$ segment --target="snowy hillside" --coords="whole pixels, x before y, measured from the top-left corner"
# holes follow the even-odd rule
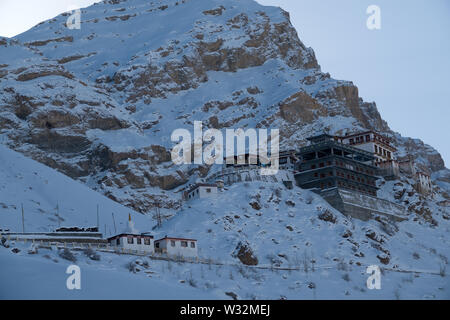
[[[313,193],[297,188],[288,190],[278,183],[237,183],[220,194],[218,199],[194,201],[153,233],[158,235],[193,236],[197,238],[203,263],[156,260],[146,257],[100,252],[97,260],[90,259],[81,251],[73,251],[82,272],[82,290],[67,291],[65,268],[72,263],[60,257],[58,250],[42,249],[35,255],[27,254],[30,244],[12,241],[7,248],[0,246],[0,261],[3,267],[0,279],[3,288],[12,289],[0,292],[0,298],[72,298],[180,299],[316,299],[446,299],[450,297],[449,277],[446,271],[450,255],[448,234],[450,221],[436,216],[438,225],[431,228],[429,223],[410,221],[395,223],[380,219],[364,222],[346,218]],[[373,263],[382,267],[381,290],[369,290],[366,286],[367,277],[366,268]],[[237,249],[241,243],[252,253],[243,255],[241,264]],[[38,277],[32,275],[35,269],[40,270]],[[13,278],[20,278],[19,283],[11,283]],[[134,262],[134,272],[130,272],[130,264]],[[11,252],[15,248],[20,249],[18,253]],[[256,257],[257,265],[251,263]]]
[[[445,272],[450,255],[448,234],[450,226],[449,220],[433,214],[438,225],[432,227],[424,220],[420,223],[410,221],[395,223],[383,220],[364,222],[347,218],[329,206],[323,199],[311,192],[297,188],[289,190],[279,183],[248,182],[236,184],[220,193],[216,199],[201,199],[186,203],[177,215],[152,232],[156,238],[166,235],[198,238],[200,257],[211,262],[206,264],[197,264],[141,259],[151,266],[132,275],[126,266],[138,257],[100,252],[101,261],[92,261],[81,252],[75,252],[83,274],[83,291],[68,291],[65,286],[65,269],[70,263],[59,256],[56,250],[40,249],[38,255],[27,255],[30,244],[12,241],[9,248],[0,247],[1,277],[2,288],[11,288],[0,292],[1,298],[124,298],[121,293],[126,293],[126,298],[149,299],[176,298],[212,298],[227,299],[225,292],[232,292],[240,298],[276,299],[284,297],[290,299],[307,298],[450,298],[449,278]],[[130,210],[100,195],[81,184],[55,171],[6,148],[1,146],[1,227],[20,231],[20,203],[24,203],[26,231],[48,231],[57,227],[56,202],[59,206],[61,225],[91,226],[96,224],[95,216],[96,204],[100,206],[100,224],[107,224],[108,233],[113,227],[110,212],[115,212],[116,220],[124,223]],[[383,291],[370,291],[365,288],[365,267],[374,264],[384,266]],[[246,246],[257,261],[257,266],[245,266],[236,254],[240,245]],[[149,217],[131,212],[138,228],[143,231],[152,227]],[[41,271],[39,277],[34,276],[36,268]],[[19,248],[20,253],[11,253],[13,248]],[[108,283],[108,290],[104,289],[104,283]]]
[[[142,232],[150,230],[153,225],[151,218],[135,212],[115,202],[62,174],[53,169],[25,157],[19,153],[0,145],[0,229],[9,229],[13,232],[22,232],[21,207],[23,203],[24,211],[26,232],[45,232],[52,231],[60,226],[73,226],[88,227],[97,226],[97,204],[99,209],[99,215],[100,231],[104,233],[106,224],[106,236],[114,232],[112,213],[114,213],[117,229],[121,230],[125,227],[129,212],[140,227]]]
[[[450,221],[442,209],[435,208],[434,225],[419,215],[411,214],[408,221],[396,223],[381,218],[367,222],[347,218],[332,208],[320,197],[309,191],[296,188],[288,190],[280,183],[254,182],[238,183],[219,193],[216,199],[200,199],[187,202],[180,211],[160,228],[151,231],[156,239],[165,235],[197,238],[199,247],[199,254],[204,264],[157,260],[129,255],[99,252],[100,260],[93,261],[81,251],[73,251],[82,272],[82,291],[68,291],[65,285],[66,276],[65,269],[73,262],[62,259],[58,250],[40,249],[37,254],[28,255],[30,245],[13,239],[0,247],[0,262],[2,266],[0,298],[72,298],[193,299],[231,299],[234,294],[239,299],[307,299],[356,298],[360,299],[399,298],[426,298],[441,299],[450,297],[449,277],[446,271],[450,255],[448,234],[450,230]],[[26,231],[49,231],[57,227],[56,204],[58,202],[61,225],[91,226],[96,224],[96,205],[99,204],[101,232],[107,224],[107,235],[113,227],[111,213],[115,213],[116,220],[122,228],[130,211],[140,231],[150,230],[153,225],[150,218],[133,212],[79,183],[12,150],[1,147],[0,226],[15,231],[21,230],[20,203],[24,203]],[[382,290],[368,290],[365,285],[367,278],[366,267],[373,264],[383,267]],[[394,181],[383,185],[382,192],[393,195]],[[129,263],[139,259],[136,273],[129,273]]]
[[[123,299],[207,299],[212,297],[211,295],[191,287],[183,285],[174,279],[167,281],[163,279],[147,279],[130,273],[126,267],[127,263],[133,259],[129,257],[102,256],[102,262],[94,264],[86,257],[77,262],[82,271],[81,290],[68,290],[66,286],[67,275],[66,270],[71,263],[60,258],[57,253],[47,250],[42,250],[38,256],[26,256],[22,254],[12,254],[2,248],[0,252],[0,262],[2,266],[2,272],[0,276],[0,299]],[[80,252],[80,256],[85,256]],[[21,248],[26,250],[28,247]],[[222,298],[227,297],[223,294]]]
[[[446,262],[439,257],[440,253],[447,257],[450,253],[449,245],[450,240],[446,234],[450,229],[449,217],[442,217],[436,208],[435,218],[438,226],[432,229],[428,223],[418,223],[411,221],[396,223],[381,217],[367,222],[347,218],[333,208],[319,196],[309,191],[297,187],[289,191],[281,183],[249,182],[234,184],[215,199],[200,199],[186,203],[177,216],[163,224],[162,233],[174,232],[201,239],[201,255],[219,260],[233,260],[232,255],[239,243],[247,243],[261,264],[276,265],[285,267],[299,264],[305,254],[319,265],[329,265],[341,260],[359,262],[364,265],[378,264],[387,256],[388,265],[398,269],[438,270],[441,263]],[[415,261],[412,257],[415,251],[423,258]],[[415,215],[411,214],[408,219],[413,220]]]

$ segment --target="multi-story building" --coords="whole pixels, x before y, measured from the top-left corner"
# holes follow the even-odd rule
[[[339,142],[373,153],[376,159],[375,164],[379,169],[379,175],[386,177],[395,177],[399,175],[399,166],[394,154],[396,152],[396,148],[391,145],[391,140],[387,137],[373,131],[366,131],[360,133],[338,137]]]
[[[431,177],[427,172],[428,170],[422,166],[416,164],[412,156],[408,155],[399,160],[399,167],[401,172],[416,180],[415,187],[416,190],[423,195],[428,195],[432,192],[432,188]]]
[[[266,174],[262,173],[263,169],[267,169],[269,172],[273,164],[274,168],[276,163],[272,163],[272,156],[249,153],[227,157],[224,157],[222,168],[213,172],[207,177],[207,181],[217,183],[219,180],[222,185],[230,185],[237,182],[247,181],[283,182],[288,188],[293,186],[294,182],[293,172],[294,170],[294,163],[298,160],[293,150],[288,151],[280,151],[278,158],[278,170],[273,170],[273,174]]]
[[[336,209],[345,214],[361,220],[367,220],[372,218],[374,214],[384,215],[397,220],[404,220],[404,208],[387,200],[377,198],[377,190],[376,181],[379,177],[379,168],[375,165],[376,159],[373,153],[341,142],[340,138],[326,134],[308,138],[310,145],[302,148],[298,154],[300,161],[296,163],[295,178],[297,185],[305,189],[309,189],[319,194]]]
[[[238,168],[255,166],[253,167],[270,167],[271,163],[271,156],[265,156],[258,154],[246,153],[241,155],[228,157],[224,157],[224,167],[227,168],[233,167]],[[279,169],[284,170],[293,170],[295,162],[298,160],[296,156],[296,150],[286,150],[284,151],[280,151],[278,155],[278,160]]]
[[[378,168],[375,165],[375,157],[369,152],[339,142],[339,138],[325,134],[308,138],[311,144],[300,149],[299,156],[302,160],[297,164],[295,178],[298,185],[303,188],[322,190],[335,187],[364,193],[375,197],[378,189],[376,184]]]
[[[268,159],[261,156],[261,155],[250,153],[244,153],[244,154],[228,156],[229,157],[224,157],[224,165],[226,168],[233,167],[237,168],[242,167],[256,166],[260,167],[264,163],[270,164]]]

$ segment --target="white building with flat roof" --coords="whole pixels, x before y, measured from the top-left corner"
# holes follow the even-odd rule
[[[145,254],[149,254],[154,253],[154,237],[150,235],[144,234],[140,234],[138,230],[134,227],[134,223],[131,219],[131,215],[129,215],[127,226],[120,234],[114,236],[107,239],[108,243],[111,247],[123,252],[140,253]]]
[[[193,199],[210,198],[216,197],[218,193],[218,188],[217,184],[209,183],[196,183],[185,191],[183,194],[183,198],[188,201]]]
[[[170,237],[166,236],[163,238],[155,241],[155,253],[165,254],[169,256],[180,256],[193,258],[198,257],[198,253],[197,240],[193,239]]]

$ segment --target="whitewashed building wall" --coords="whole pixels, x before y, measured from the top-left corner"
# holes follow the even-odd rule
[[[193,258],[198,257],[198,252],[197,241],[194,239],[169,238],[162,238],[164,239],[155,240],[155,252],[160,253],[166,254],[169,256],[180,256]]]

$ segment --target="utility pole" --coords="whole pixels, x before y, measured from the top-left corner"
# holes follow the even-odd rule
[[[99,227],[100,229],[99,222],[99,206],[97,203],[97,228],[99,232],[100,230]]]
[[[25,233],[24,220],[24,212],[23,203],[21,204],[22,220],[22,229],[23,233]]]
[[[61,220],[59,214],[59,204],[57,201],[56,210],[56,214],[58,221],[58,227],[60,227],[60,224]]]
[[[112,216],[114,227],[115,234],[117,234],[117,232],[115,220],[114,214],[112,211]]]
[[[157,221],[157,227],[160,228],[162,224],[162,220],[160,210],[160,204],[159,200],[156,200],[155,203],[155,208],[156,212],[155,217]]]

